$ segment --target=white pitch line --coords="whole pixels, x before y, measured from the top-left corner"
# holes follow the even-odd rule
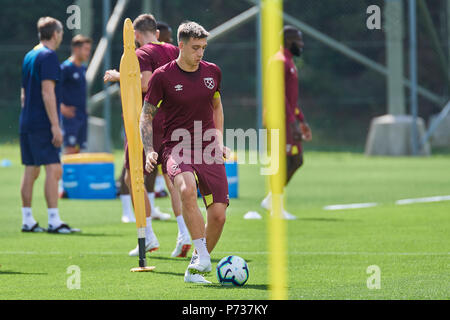
[[[395,202],[396,205],[405,205],[417,203],[426,203],[446,201],[450,201],[450,194],[445,196],[437,196],[420,198],[402,199]],[[331,210],[329,211],[338,210],[354,209],[367,208],[374,207],[378,205],[378,203],[355,203],[353,204],[345,204],[329,205],[322,208],[325,210]]]
[[[301,252],[296,251],[292,252],[287,252],[288,255],[386,255],[390,255],[397,256],[395,255],[414,256],[443,256],[450,255],[450,252]],[[241,254],[248,254],[267,255],[271,253],[267,251],[261,252],[254,252],[248,251],[246,252],[213,252],[219,254],[232,254],[236,255]]]
[[[329,205],[324,207],[323,209],[326,210],[337,210],[354,209],[365,208],[374,207],[378,205],[377,203],[356,203],[352,204],[347,204]]]
[[[450,195],[445,195],[447,196],[435,196],[431,197],[417,198],[407,199],[397,200],[396,203],[398,205],[404,205],[416,203],[424,203],[435,202],[446,201],[450,201]]]
[[[450,255],[450,252],[338,252],[304,252],[295,251],[291,252],[288,252],[288,255],[375,255],[398,256],[445,256]],[[58,252],[44,252],[22,251],[0,251],[0,255],[70,255],[117,255],[128,256],[127,252],[80,252],[74,253],[66,252],[68,253]],[[229,255],[231,254],[236,255],[266,255],[271,254],[267,251],[226,251],[220,252],[218,251],[214,254]],[[159,253],[168,255],[172,252],[159,251]],[[151,255],[148,256],[151,258]]]

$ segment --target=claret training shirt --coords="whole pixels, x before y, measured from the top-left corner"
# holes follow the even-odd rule
[[[145,71],[149,71],[153,73],[156,69],[164,65],[177,58],[179,54],[179,48],[171,44],[162,42],[152,42],[142,46],[136,50],[136,54],[138,59],[139,64],[141,73]],[[155,117],[153,121],[153,128],[155,132],[163,130],[163,125],[164,121],[163,114],[159,112]],[[145,93],[143,93],[142,97],[143,101],[145,97]]]
[[[211,140],[203,141],[203,134],[209,129],[215,129],[213,114],[213,98],[219,96],[221,79],[221,71],[217,65],[205,61],[201,61],[198,69],[194,72],[187,72],[181,69],[175,60],[157,69],[153,74],[149,83],[149,88],[144,100],[151,104],[160,107],[158,113],[163,112],[165,121],[163,126],[164,132],[164,137],[163,141],[164,149],[174,147],[180,141],[172,139],[172,133],[177,129],[185,129],[190,135],[192,147],[201,146],[202,149],[211,143]],[[196,125],[194,130],[194,121],[199,121]]]

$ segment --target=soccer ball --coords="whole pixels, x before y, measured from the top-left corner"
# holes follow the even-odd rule
[[[249,277],[249,271],[248,266],[245,260],[238,256],[231,255],[221,259],[216,268],[216,275],[218,280],[222,285],[227,286],[243,286],[247,281]]]

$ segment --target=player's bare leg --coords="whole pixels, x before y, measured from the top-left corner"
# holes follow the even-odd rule
[[[303,156],[300,152],[299,154],[286,157],[286,180],[285,187],[286,187],[294,175],[297,170],[303,165]],[[261,206],[265,209],[271,211],[271,192],[265,197],[261,203]],[[298,218],[283,209],[283,215],[284,219],[289,220],[294,220]]]
[[[287,168],[286,183],[285,185],[286,187],[295,173],[303,164],[303,156],[300,152],[299,154],[291,156],[287,156]]]
[[[44,189],[45,197],[48,209],[48,232],[53,233],[57,233],[66,234],[74,232],[78,232],[81,230],[71,228],[65,223],[61,219],[59,215],[58,202],[59,196],[58,191],[59,185],[59,181],[62,176],[62,168],[60,163],[51,164],[45,165],[46,176]]]
[[[63,151],[64,154],[67,155],[77,154],[80,153],[80,148],[77,146],[64,146]],[[68,197],[67,192],[64,188],[62,179],[60,179],[59,182],[58,190],[59,198],[66,198]]]
[[[207,212],[206,238],[208,252],[211,253],[215,247],[222,233],[223,229],[226,219],[226,212],[227,204],[223,203],[213,203],[208,207]]]
[[[169,195],[167,191],[166,182],[162,173],[158,173],[158,174],[155,181],[155,197],[157,198],[161,198],[168,197]]]
[[[170,219],[170,214],[161,212],[161,211],[158,206],[157,208],[154,203],[155,199],[155,194],[154,189],[155,185],[156,177],[158,173],[157,170],[153,170],[150,174],[145,176],[144,178],[144,182],[147,192],[148,197],[150,202],[152,219],[165,221]]]
[[[120,191],[119,189],[120,194],[124,194],[125,195],[130,193],[129,190],[129,189],[125,181],[125,177],[126,171],[127,170],[125,166],[123,166],[120,178],[119,177],[120,183]]]
[[[285,186],[287,186],[297,170],[303,165],[303,156],[301,153],[297,153],[299,154],[288,156],[287,157],[287,164],[286,169],[287,169]],[[284,219],[290,220],[294,220],[298,218],[297,217],[283,209],[283,215]]]
[[[47,204],[48,208],[57,208],[58,202],[58,182],[61,178],[62,174],[62,170],[61,166],[58,162],[57,164],[50,164],[45,166],[46,173],[45,188],[45,197]]]
[[[159,249],[159,243],[155,234],[152,228],[151,212],[151,208],[150,203],[148,197],[144,197],[145,208],[146,214],[146,247],[145,245],[146,252],[150,252],[155,251]],[[132,196],[133,192],[131,185],[131,177],[128,169],[126,169],[124,180]],[[129,256],[139,256],[139,250],[138,246],[129,252]],[[131,197],[133,204],[134,205],[133,197]]]
[[[32,214],[32,207],[31,209],[32,201],[32,196],[34,183],[38,177],[40,172],[40,166],[25,166],[25,170],[21,184],[22,213],[22,231],[27,232],[41,232],[45,231],[43,228],[39,227]]]
[[[197,239],[205,237],[205,222],[197,203],[197,191],[196,184],[194,176],[191,172],[182,172],[175,177],[174,182],[175,187],[178,191],[180,196],[182,213],[187,227],[193,239]]]
[[[187,272],[194,273],[207,273],[211,271],[211,265],[210,256],[206,244],[206,233],[205,222],[197,203],[197,190],[195,178],[192,172],[183,172],[175,176],[174,180],[174,184],[180,195],[182,207],[182,213],[188,229],[192,237],[196,253],[193,256],[188,268]]]
[[[128,188],[128,189],[130,192],[131,195],[132,193],[131,180],[131,176],[128,169],[126,169],[124,179],[125,183]],[[151,215],[151,207],[148,198],[145,198],[145,206],[146,216],[148,219]],[[134,207],[134,202],[133,205]]]
[[[180,196],[167,174],[163,174],[164,179],[170,195],[172,208],[174,213],[175,217],[182,216],[181,205],[181,200]]]
[[[126,169],[125,164],[122,169],[121,175],[119,179],[120,185],[119,191],[119,195],[122,205],[122,214],[121,221],[124,223],[136,222],[133,210],[133,206],[131,197],[129,189],[125,181],[125,179]]]
[[[202,274],[211,271],[211,263],[209,253],[206,244],[206,231],[203,217],[197,203],[197,191],[196,182],[194,176],[191,172],[183,172],[174,177],[174,186],[180,195],[182,212],[185,221],[193,240],[196,252],[193,253],[192,258],[184,276],[184,281],[190,283],[210,284],[211,282],[205,279]]]
[[[40,167],[38,166],[25,166],[25,169],[21,185],[21,189],[22,207],[31,207],[32,199],[32,195],[34,183],[38,177],[40,173]]]
[[[171,255],[173,257],[186,257],[188,252],[191,247],[191,241],[189,233],[182,214],[181,201],[180,195],[174,186],[167,174],[163,174],[164,179],[170,196],[172,208],[177,221],[178,229],[178,233],[176,246]]]
[[[75,154],[80,153],[80,151],[79,147],[75,146],[76,147],[71,146],[68,146],[64,147],[64,154]]]

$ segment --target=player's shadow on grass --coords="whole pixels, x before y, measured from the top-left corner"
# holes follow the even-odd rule
[[[49,275],[46,273],[35,273],[29,272],[31,273],[15,271],[4,270],[0,270],[0,275],[4,274],[7,275]]]
[[[148,256],[149,261],[150,260],[155,259],[161,260],[178,261],[183,262],[190,261],[191,257],[192,256],[190,256],[183,258],[179,258],[163,256]],[[214,263],[214,262],[216,263],[220,261],[222,259],[213,259],[212,257],[211,262]],[[245,260],[248,262],[251,260]]]
[[[348,219],[330,218],[300,218],[297,220],[307,221],[324,222],[346,222],[350,220]],[[353,221],[355,221],[354,219]]]
[[[161,260],[176,261],[185,262],[190,260],[190,257],[182,258],[176,258],[165,256],[159,256],[147,255],[147,259],[148,261],[157,260]]]
[[[171,218],[172,219],[166,220],[162,220],[158,219],[152,220],[152,223],[165,223],[163,224],[170,223],[177,223],[177,221],[176,220]]]
[[[219,284],[214,284],[207,288],[222,289],[220,290],[227,289],[238,289],[243,290],[245,289],[262,290],[266,291],[269,290],[269,285],[263,284],[245,284],[245,285],[241,287],[235,286],[223,286]]]
[[[127,235],[125,234],[116,234],[98,233],[92,233],[74,232],[76,233],[64,234],[56,234],[50,233],[48,234],[57,235],[69,236],[84,237],[122,237]]]
[[[182,276],[184,277],[184,273],[171,272],[165,271],[159,271],[156,270],[152,271],[153,273],[166,275],[170,275],[179,277]]]

